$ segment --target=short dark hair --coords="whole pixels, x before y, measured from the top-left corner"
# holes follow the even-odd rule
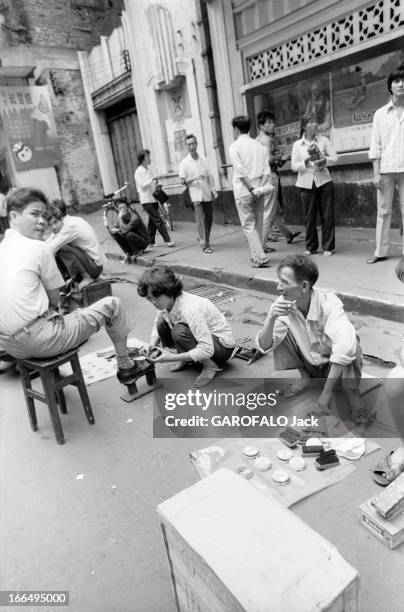
[[[150,150],[146,149],[141,149],[137,154],[138,165],[142,164],[145,159],[147,155],[150,155]]]
[[[387,80],[387,87],[389,92],[392,93],[391,86],[393,81],[400,78],[404,78],[404,65],[400,65],[388,75]]]
[[[168,266],[155,266],[150,269],[145,271],[139,280],[137,289],[138,293],[141,297],[147,297],[149,290],[152,296],[157,297],[161,295],[165,295],[169,297],[177,298],[181,293],[183,289],[183,284],[180,278],[176,276],[172,269]]]
[[[404,254],[399,260],[396,267],[395,272],[397,277],[400,281],[404,283]]]
[[[63,219],[65,215],[63,213],[59,207],[52,202],[47,208],[46,213],[46,217],[48,222],[53,218],[57,219],[59,221]]]
[[[309,257],[304,255],[289,255],[282,259],[277,269],[278,275],[283,267],[288,267],[292,268],[297,282],[308,281],[311,287],[315,284],[319,276],[319,271],[317,266],[313,260]]]
[[[46,206],[48,205],[48,201],[45,195],[41,190],[34,188],[20,188],[11,192],[7,197],[7,212],[15,211],[20,213],[30,204],[37,201],[41,202]]]
[[[67,213],[67,207],[64,201],[60,199],[55,199],[51,201],[51,206],[58,209],[63,217],[65,217]]]
[[[310,113],[309,113],[302,116],[300,122],[300,139],[305,131],[306,126],[309,121],[314,120],[318,123],[319,121],[318,114],[314,112]]]
[[[237,128],[241,131],[240,132],[244,134],[249,132],[251,126],[251,122],[249,118],[245,116],[237,116],[232,119],[231,124],[233,128]]]
[[[193,138],[193,140],[194,138],[196,142],[198,142],[197,137],[193,134],[192,133],[185,136],[187,137],[184,139],[188,140]]]
[[[262,125],[268,120],[275,122],[275,115],[269,110],[264,109],[260,111],[257,115],[257,122],[258,126]]]

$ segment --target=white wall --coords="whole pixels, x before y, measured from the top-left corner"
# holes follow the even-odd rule
[[[152,170],[157,174],[165,174],[169,171],[177,171],[178,165],[168,152],[167,130],[174,129],[168,121],[167,127],[157,103],[157,93],[159,73],[156,57],[158,51],[154,45],[147,10],[154,2],[150,0],[125,0],[126,11],[123,17],[124,28],[127,34],[132,66],[133,85],[143,145],[152,151]],[[169,9],[172,19],[175,44],[176,70],[186,78],[190,110],[190,117],[181,121],[175,121],[176,129],[185,129],[188,133],[192,132],[198,137],[200,154],[206,155],[218,186],[218,174],[210,124],[208,100],[202,59],[196,10],[194,0],[168,0],[158,3]],[[171,166],[170,161],[174,162]]]

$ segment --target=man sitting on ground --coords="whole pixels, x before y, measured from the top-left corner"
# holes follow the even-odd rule
[[[130,330],[122,303],[117,297],[106,297],[85,308],[76,310],[65,317],[58,313],[59,289],[65,283],[57,268],[53,254],[48,244],[42,240],[46,222],[47,199],[39,189],[23,188],[15,191],[6,199],[10,225],[0,246],[0,286],[2,291],[0,303],[0,349],[16,358],[49,358],[65,352],[78,346],[104,326],[116,350],[119,382],[126,383],[146,370],[150,366],[135,362],[128,356],[127,337]]]
[[[326,412],[330,403],[335,385],[340,378],[347,395],[355,422],[363,422],[366,418],[365,411],[361,404],[359,390],[362,366],[362,353],[357,335],[343,308],[342,302],[335,294],[314,287],[319,275],[318,268],[311,258],[303,255],[291,255],[284,258],[278,267],[278,290],[281,295],[273,302],[263,327],[256,339],[257,348],[263,355],[273,351],[275,370],[298,369],[303,377],[326,379],[318,401],[318,408],[322,411]]]
[[[47,217],[48,223],[54,233],[48,237],[47,241],[56,258],[57,264],[63,275],[78,283],[80,289],[99,277],[103,270],[103,265],[105,258],[97,237],[89,223],[79,216],[66,215],[66,204],[60,200],[56,200],[48,208]]]

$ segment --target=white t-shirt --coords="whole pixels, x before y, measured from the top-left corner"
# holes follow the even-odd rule
[[[12,335],[45,313],[49,307],[49,301],[46,290],[57,289],[65,284],[56,264],[54,256],[46,242],[27,238],[15,230],[7,229],[3,240],[0,244],[0,285],[1,289],[0,310],[0,333]]]
[[[139,165],[134,174],[134,177],[139,197],[139,199],[142,204],[155,202],[155,199],[153,195],[155,188],[152,174],[150,170],[142,165]]]
[[[208,178],[210,173],[206,159],[198,155],[197,159],[195,159],[189,154],[179,163],[179,177],[187,181],[193,180],[189,185],[189,189],[191,200],[194,202],[208,202],[213,200]],[[199,176],[204,176],[204,179],[200,179]]]
[[[71,244],[83,250],[96,264],[101,265],[105,262],[105,256],[99,243],[97,236],[89,223],[82,218],[77,216],[66,215],[63,220],[63,224],[62,228],[58,234],[52,234],[47,240],[47,242],[54,253],[67,244]]]

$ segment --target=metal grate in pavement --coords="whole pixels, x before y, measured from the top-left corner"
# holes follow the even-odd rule
[[[241,294],[240,292],[234,289],[225,286],[217,285],[202,285],[188,291],[189,293],[200,296],[200,297],[204,297],[216,304],[223,303],[230,301],[233,301],[233,299]]]

